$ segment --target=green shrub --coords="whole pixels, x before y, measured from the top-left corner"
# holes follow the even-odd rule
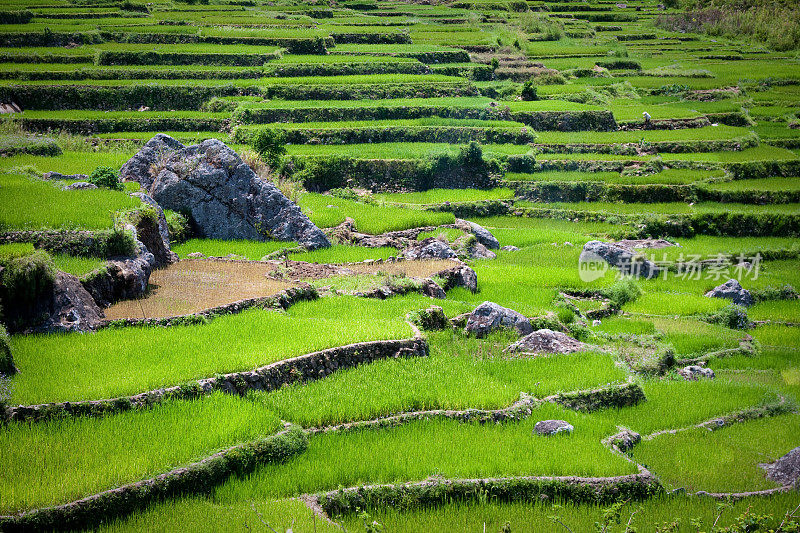
[[[170,241],[172,243],[180,243],[186,241],[191,234],[191,229],[188,218],[184,214],[169,210],[164,210],[164,213],[167,223]]]
[[[3,263],[4,268],[0,277],[0,301],[5,310],[14,310],[19,315],[32,310],[39,299],[51,290],[55,281],[56,270],[52,259],[48,253],[41,250],[37,250],[30,254],[12,258]],[[12,322],[19,319],[18,317],[5,317]]]
[[[575,314],[573,310],[569,308],[563,307],[558,309],[557,314],[559,321],[564,324],[568,324],[572,323],[575,319]]]
[[[89,178],[89,182],[99,187],[103,187],[115,190],[123,190],[124,187],[119,178],[119,172],[111,167],[105,166],[97,166],[92,172]]]
[[[270,167],[274,168],[279,165],[282,157],[286,152],[284,137],[284,132],[270,128],[261,128],[251,135],[250,142],[251,146]]]
[[[750,324],[746,309],[738,305],[732,304],[712,314],[708,315],[706,318],[707,321],[727,327],[731,329],[738,329],[740,330],[749,328]]]
[[[605,291],[605,296],[609,298],[613,306],[620,308],[627,303],[634,301],[642,294],[642,291],[638,284],[630,277],[625,277],[615,283]]]
[[[534,85],[532,80],[527,80],[523,86],[521,93],[522,100],[529,101],[534,101],[539,100],[536,86]]]

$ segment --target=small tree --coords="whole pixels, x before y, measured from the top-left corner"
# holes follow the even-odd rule
[[[120,180],[118,171],[108,166],[99,166],[94,169],[89,178],[89,182],[99,187],[104,187],[115,190],[121,190],[124,188]]]
[[[522,100],[529,101],[535,101],[539,99],[537,93],[537,89],[532,80],[529,80],[524,83],[521,93]]]
[[[269,128],[262,128],[253,133],[250,140],[250,145],[270,167],[275,168],[280,164],[281,158],[286,152],[284,136],[282,132]]]

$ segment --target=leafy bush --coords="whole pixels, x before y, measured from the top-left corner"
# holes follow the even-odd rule
[[[280,164],[281,158],[286,152],[284,137],[284,132],[270,128],[261,128],[251,135],[250,142],[251,147],[272,167],[275,168]]]
[[[618,308],[622,307],[625,304],[636,300],[642,293],[642,291],[638,284],[630,277],[625,277],[617,282],[605,291],[605,296],[609,298],[614,306]]]
[[[111,167],[105,166],[97,166],[92,172],[89,178],[89,182],[99,187],[103,187],[115,190],[123,190],[124,187],[119,178],[119,172]]]
[[[707,316],[706,320],[712,323],[718,324],[733,329],[746,329],[751,325],[745,308],[738,305],[732,304],[722,309],[717,312]]]
[[[191,234],[191,230],[188,218],[184,214],[169,210],[164,210],[164,213],[167,223],[170,241],[172,243],[180,243],[186,241]]]
[[[523,86],[521,93],[522,100],[529,101],[535,101],[539,99],[537,93],[537,89],[532,80],[527,80]]]
[[[37,250],[32,253],[19,257],[12,258],[4,262],[4,269],[0,275],[0,301],[5,310],[14,310],[18,315],[27,312],[33,309],[37,301],[45,294],[51,290],[55,281],[56,270],[52,259],[49,254],[41,250]],[[18,317],[5,317],[12,323]]]

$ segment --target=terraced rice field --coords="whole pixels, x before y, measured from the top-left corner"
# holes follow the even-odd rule
[[[800,526],[800,155],[800,12],[792,2],[637,2],[497,0],[295,2],[288,0],[80,0],[0,0],[0,499],[0,531],[563,531],[797,531]],[[172,162],[163,146],[128,180],[117,184],[121,167],[159,132],[188,145],[218,138],[242,157],[228,165],[218,147]],[[486,301],[514,311],[530,342],[553,336],[578,351],[515,346],[523,333],[511,323],[475,332],[473,311]],[[255,207],[264,181],[276,185],[266,203],[287,200],[278,222]],[[201,172],[229,177],[194,204],[190,187]],[[747,294],[746,300],[706,295],[733,278]],[[310,246],[296,220],[307,221],[331,246]],[[569,424],[571,430],[545,436],[538,421]],[[611,244],[613,257],[587,255],[595,240]],[[653,265],[655,276],[637,276],[630,265]],[[254,176],[245,193],[232,182],[241,175]],[[185,187],[168,201],[161,188]],[[237,217],[220,217],[216,200]]]

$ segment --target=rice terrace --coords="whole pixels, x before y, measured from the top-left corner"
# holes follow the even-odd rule
[[[785,0],[0,0],[0,531],[203,532],[508,532],[700,533],[800,532],[800,6]]]

